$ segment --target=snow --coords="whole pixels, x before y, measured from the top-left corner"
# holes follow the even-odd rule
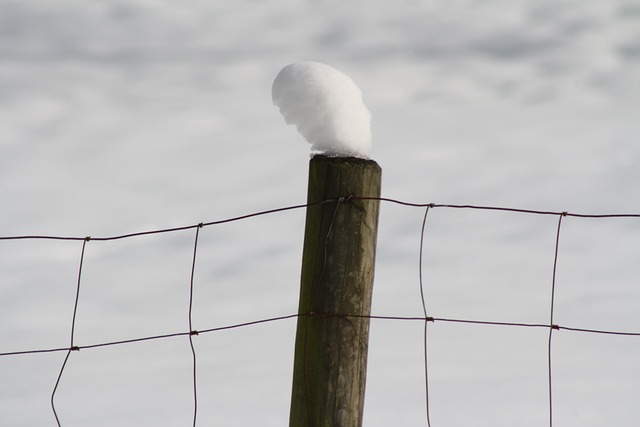
[[[272,85],[272,95],[273,103],[278,106],[287,124],[295,125],[298,131],[312,146],[312,151],[332,156],[369,158],[371,146],[371,114],[363,102],[361,90],[349,76],[330,66],[319,62],[304,61],[288,65],[279,72]]]

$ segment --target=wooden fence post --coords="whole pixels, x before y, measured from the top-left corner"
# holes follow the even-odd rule
[[[380,197],[381,169],[373,160],[316,155],[310,160],[309,175],[308,202],[334,201],[307,207],[299,308],[295,349],[294,372],[290,418],[290,427],[362,427],[366,373],[369,327],[375,260],[379,206],[379,200],[362,200],[357,197]]]

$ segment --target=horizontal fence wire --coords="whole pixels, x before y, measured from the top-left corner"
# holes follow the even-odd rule
[[[445,323],[453,323],[492,326],[553,329],[592,334],[627,336],[640,337],[640,332],[603,330],[537,323],[503,322],[453,318],[410,316],[376,315],[366,315],[327,313],[319,313],[303,314],[293,313],[290,314],[255,320],[194,331],[187,331],[147,336],[143,337],[82,345],[76,345],[72,347],[59,347],[5,352],[1,352],[0,356],[15,356],[31,354],[78,351],[103,347],[117,346],[142,342],[167,339],[178,337],[186,337],[190,335],[199,335],[254,326],[257,325],[302,317],[332,317],[355,318],[366,318],[374,320],[380,320],[414,322]]]
[[[548,376],[549,426],[553,427],[553,414],[552,339],[554,331],[562,330],[580,333],[640,337],[640,331],[620,331],[577,327],[554,324],[554,305],[555,287],[562,217],[571,217],[599,219],[604,218],[640,218],[640,213],[616,213],[594,214],[575,213],[564,211],[551,211],[475,205],[423,203],[415,203],[384,197],[362,197],[351,194],[339,198],[260,211],[225,219],[172,228],[159,229],[104,237],[78,237],[43,235],[0,236],[0,241],[15,240],[70,240],[83,242],[78,271],[69,346],[50,348],[0,352],[0,357],[45,353],[62,352],[66,353],[51,395],[51,407],[58,426],[62,426],[55,405],[55,396],[65,368],[72,352],[96,348],[122,345],[180,337],[188,337],[192,357],[193,411],[193,426],[196,427],[198,404],[197,379],[197,360],[193,337],[197,335],[248,327],[297,318],[302,316],[309,317],[317,316],[330,317],[363,318],[375,320],[421,322],[425,324],[423,337],[426,425],[431,427],[429,393],[428,324],[433,323],[450,323],[505,327],[539,328],[548,330]],[[396,204],[404,206],[425,209],[420,235],[419,260],[419,284],[423,316],[396,316],[341,314],[335,313],[317,313],[301,314],[295,313],[193,331],[192,322],[193,291],[199,232],[201,228],[223,224],[271,214],[325,204],[336,203],[336,210],[341,203],[346,203],[351,200],[369,200]],[[470,319],[432,317],[428,315],[423,267],[424,243],[426,236],[427,217],[430,209],[462,209],[509,212],[526,214],[558,216],[558,220],[555,244],[549,318],[549,324],[539,323],[501,322]],[[123,340],[77,345],[74,341],[74,337],[85,249],[89,241],[107,241],[127,239],[148,235],[169,233],[195,229],[189,292],[188,323],[190,330]]]
[[[3,240],[61,240],[80,241],[84,240],[105,241],[119,240],[148,235],[168,233],[218,225],[244,220],[255,217],[304,208],[317,205],[336,202],[337,198],[313,203],[295,205],[261,211],[225,219],[179,227],[151,230],[113,236],[103,237],[77,237],[63,236],[41,235],[1,236],[0,241]]]
[[[228,325],[191,331],[187,331],[164,334],[121,340],[112,341],[69,347],[64,347],[34,350],[29,350],[0,353],[0,356],[9,356],[29,354],[74,351],[130,344],[148,341],[160,340],[178,337],[186,337],[190,335],[199,335],[247,327],[267,323],[299,317],[298,313],[273,317]]]
[[[585,218],[640,218],[640,213],[617,213],[595,214],[574,213],[565,211],[552,211],[525,209],[517,208],[476,205],[456,204],[419,203],[409,202],[391,198],[381,197],[373,197],[351,196],[355,199],[362,200],[377,200],[412,207],[427,208],[441,208],[464,209],[479,210],[500,211],[541,215],[565,216]]]
[[[87,236],[83,237],[75,236],[33,235],[0,236],[0,241],[7,240],[62,240],[81,241],[85,240],[100,241],[106,241],[119,240],[148,235],[168,233],[218,225],[281,212],[305,208],[312,206],[337,202],[341,199],[345,201],[352,200],[376,200],[410,207],[423,208],[444,208],[499,211],[540,215],[547,215],[586,218],[640,218],[640,213],[624,213],[590,214],[578,213],[563,211],[549,211],[502,207],[475,205],[424,203],[415,203],[384,197],[365,197],[349,195],[339,199],[331,199],[312,203],[295,205],[261,211],[225,219],[178,227],[151,230],[112,236],[95,237]]]

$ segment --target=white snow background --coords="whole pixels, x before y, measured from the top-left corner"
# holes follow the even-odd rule
[[[372,114],[373,157],[383,168],[383,196],[415,202],[462,203],[584,213],[640,213],[640,8],[636,0],[398,1],[126,1],[0,0],[0,235],[108,236],[205,222],[305,202],[309,146],[271,103],[271,83],[283,65],[307,59],[333,65],[356,81]],[[427,302],[431,316],[496,321],[548,323],[557,217],[434,208],[429,214],[424,265]],[[437,323],[429,327],[431,421],[433,426],[548,426],[547,330]],[[87,244],[75,331],[76,346],[186,331],[191,260],[195,230]],[[296,210],[201,229],[194,285],[193,323],[199,330],[296,312],[305,210]],[[193,410],[191,355],[186,336],[72,352],[55,397],[62,426],[190,426]],[[296,319],[194,336],[198,362],[198,426],[287,426]],[[566,326],[639,332],[640,328],[640,221],[564,218],[561,232],[554,323]],[[23,240],[0,242],[0,352],[68,347],[81,242]],[[640,342],[638,338],[556,331],[553,336],[554,426],[636,426],[640,417]],[[422,323],[374,320],[371,326],[365,426],[425,426]],[[382,203],[373,314],[422,316],[418,280],[418,248],[423,210]],[[65,352],[0,357],[0,424],[4,426],[55,426],[50,398]]]

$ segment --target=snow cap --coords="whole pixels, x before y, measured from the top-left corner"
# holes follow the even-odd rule
[[[369,158],[372,137],[370,125],[371,114],[363,102],[361,91],[350,77],[330,66],[317,62],[298,62],[286,66],[277,74],[272,86],[272,100],[284,117],[286,123],[295,125],[299,133],[312,145],[313,153],[331,156]]]

